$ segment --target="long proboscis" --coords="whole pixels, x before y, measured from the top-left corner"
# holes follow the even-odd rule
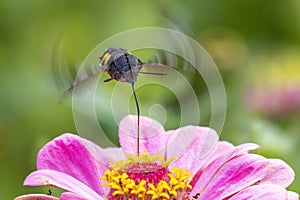
[[[159,76],[167,75],[167,73],[163,73],[149,72],[141,72],[141,71],[137,73],[142,74],[156,75],[161,75]]]
[[[133,92],[136,105],[137,113],[138,117],[137,136],[137,155],[139,156],[140,149],[139,142],[140,144],[139,138],[140,140],[140,110],[138,100],[136,95],[135,86],[134,88],[134,83],[132,83],[131,86],[132,86],[132,90]]]

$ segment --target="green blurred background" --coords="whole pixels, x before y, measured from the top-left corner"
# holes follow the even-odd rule
[[[0,199],[11,199],[19,195],[29,193],[47,193],[50,187],[35,188],[22,186],[24,179],[30,172],[35,170],[35,161],[38,150],[48,141],[64,132],[77,132],[73,121],[71,100],[58,104],[59,93],[52,81],[46,61],[55,30],[68,19],[62,32],[64,39],[64,57],[75,63],[81,60],[99,43],[112,35],[132,28],[153,26],[166,27],[176,27],[202,44],[216,63],[222,75],[226,89],[228,105],[227,115],[221,139],[237,144],[254,141],[264,147],[257,152],[268,157],[276,157],[284,160],[293,167],[296,173],[295,182],[288,188],[300,193],[300,162],[299,158],[300,146],[299,126],[300,112],[300,2],[296,0],[248,0],[240,1],[228,0],[214,1],[208,0],[176,1],[81,1],[77,0],[49,1],[43,0],[37,1],[1,0],[0,5],[0,32],[1,36],[0,51],[0,94]],[[172,94],[158,88],[156,98],[147,95],[154,88],[146,87],[139,91],[141,107],[146,107],[154,103],[166,104],[169,118],[165,128],[177,128],[179,115],[175,112],[178,106]],[[210,105],[209,96],[204,86],[199,85],[202,80],[191,81],[197,91],[202,113],[201,125],[206,125],[210,117]],[[109,116],[106,121],[100,122],[115,135],[118,127]],[[188,71],[186,76],[194,78]]]

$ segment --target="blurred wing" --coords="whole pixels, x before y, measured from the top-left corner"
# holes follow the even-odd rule
[[[139,73],[142,74],[159,75],[167,75],[170,68],[169,66],[163,64],[157,63],[144,63],[143,62],[142,67]]]
[[[77,72],[77,75],[72,84],[60,94],[59,102],[61,102],[64,98],[72,93],[75,87],[76,87],[76,91],[82,91],[88,85],[93,81],[99,77],[100,75],[104,70],[99,66],[93,66],[95,67],[91,67],[88,69],[85,68],[83,71]]]
[[[176,54],[170,52],[159,50],[155,52],[155,53],[150,60],[150,61],[144,63],[145,65],[149,65],[151,69],[152,68],[151,65],[158,69],[161,67],[163,72],[170,70],[172,67],[172,69],[176,69],[178,71],[185,71],[194,72],[194,68],[189,62],[185,60],[180,56]]]
[[[99,61],[96,59],[83,61],[78,59],[77,61],[68,58],[67,54],[64,49],[64,38],[63,29],[68,20],[65,20],[55,28],[53,32],[52,37],[49,41],[47,54],[46,55],[46,63],[49,79],[58,96],[60,96],[59,101],[63,100],[67,96],[71,94],[75,87],[79,87],[80,88],[88,83],[104,71],[103,66],[98,65]]]

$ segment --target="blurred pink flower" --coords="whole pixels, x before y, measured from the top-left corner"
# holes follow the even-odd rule
[[[282,117],[295,112],[300,109],[300,86],[295,84],[293,85],[286,85],[262,86],[264,85],[253,87],[247,91],[246,98],[248,104],[251,109],[255,111],[263,113],[269,116],[278,117]]]
[[[284,118],[298,112],[299,114],[300,104],[300,70],[299,65],[300,63],[299,50],[292,48],[284,48],[280,47],[279,49],[269,49],[264,52],[260,52],[258,56],[253,58],[249,67],[250,71],[247,72],[247,79],[246,79],[247,84],[245,92],[246,102],[251,110],[275,118]]]
[[[194,126],[188,126],[166,132],[158,122],[146,117],[141,117],[141,130],[140,151],[149,153],[142,154],[138,157],[132,155],[128,157],[124,154],[136,154],[136,140],[134,136],[136,132],[136,116],[127,116],[121,122],[119,128],[119,135],[121,148],[109,148],[103,149],[89,141],[72,134],[64,134],[47,143],[40,151],[37,158],[37,171],[33,172],[26,178],[24,185],[35,186],[48,185],[58,187],[66,190],[59,199],[76,199],[80,200],[85,199],[91,200],[98,199],[146,199],[179,199],[218,200],[269,199],[280,200],[287,199],[291,200],[298,199],[298,194],[285,189],[294,180],[294,172],[286,163],[278,159],[268,159],[259,155],[247,153],[260,147],[255,144],[249,143],[236,146],[224,141],[218,141],[218,135],[210,128]],[[58,198],[40,194],[31,194],[18,197],[14,200],[35,199],[56,199]],[[168,158],[177,158],[172,161]],[[114,182],[116,177],[121,178]],[[175,179],[178,178],[178,185]]]

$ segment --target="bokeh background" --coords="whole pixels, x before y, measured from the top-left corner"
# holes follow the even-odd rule
[[[64,77],[53,77],[49,70],[49,53],[56,31],[63,26],[59,39],[64,41],[60,52],[54,52],[59,57],[65,58],[68,63],[78,63],[99,43],[114,34],[133,28],[155,26],[179,29],[202,44],[216,63],[222,75],[227,95],[227,115],[221,139],[237,144],[248,142],[254,142],[264,147],[257,152],[265,156],[281,158],[293,167],[296,173],[295,182],[288,188],[300,193],[300,162],[299,158],[300,146],[300,33],[300,2],[296,0],[251,0],[240,1],[228,0],[214,1],[210,0],[176,1],[94,1],[64,0],[60,1],[34,0],[27,1],[9,0],[1,0],[0,5],[0,95],[0,199],[12,199],[19,195],[29,193],[48,193],[49,187],[32,188],[22,186],[25,177],[35,169],[35,161],[38,150],[48,141],[65,132],[76,133],[72,112],[71,100],[67,99],[62,103],[58,103],[60,86],[55,85],[55,79]],[[155,88],[156,94],[148,95],[155,85],[138,90],[141,107],[146,108],[155,103],[165,104],[169,119],[165,125],[166,129],[177,128],[180,117],[178,113],[178,103],[172,93],[163,88]],[[201,108],[201,125],[207,125],[210,118],[210,106],[209,95],[201,78],[194,77],[192,71],[177,67],[191,82],[196,92]],[[99,117],[100,122],[111,134],[111,139],[116,143],[117,126],[109,113],[100,112]],[[54,195],[59,193],[59,190],[51,189]],[[134,105],[131,112],[135,114]],[[111,86],[106,86],[108,91]]]

